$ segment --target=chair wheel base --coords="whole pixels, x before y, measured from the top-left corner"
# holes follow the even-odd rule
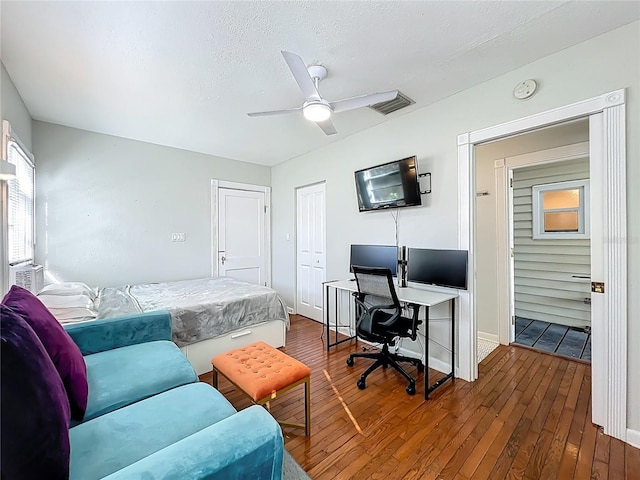
[[[354,366],[354,359],[350,357],[346,359],[346,362],[347,366],[352,367]]]
[[[415,384],[411,384],[406,387],[406,392],[410,395],[415,395],[416,391]]]
[[[421,361],[417,366],[418,373],[419,372],[424,372],[425,369],[424,364],[423,365]]]
[[[360,390],[364,390],[366,388],[366,384],[364,378],[363,380],[362,378],[358,380],[356,384],[357,384],[357,386]]]

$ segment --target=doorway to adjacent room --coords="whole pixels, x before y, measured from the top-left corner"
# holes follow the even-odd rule
[[[507,344],[512,342],[576,358],[590,358],[590,292],[589,126],[589,119],[580,119],[480,145],[476,148],[476,226],[477,271],[482,272],[477,287],[478,359],[500,343]],[[571,225],[554,225],[553,220],[573,220]],[[570,200],[565,206],[557,202]],[[573,232],[573,223],[579,232]]]
[[[510,274],[512,312],[511,342],[546,352],[587,361],[591,361],[591,271],[589,169],[588,143],[544,151],[505,160],[511,185],[509,194]],[[565,158],[556,162],[548,161],[556,152]],[[534,162],[544,159],[544,163],[525,166],[528,162]],[[510,168],[514,164],[524,165],[518,168]]]
[[[476,247],[477,221],[475,213],[477,189],[475,183],[475,156],[476,146],[580,118],[589,118],[590,172],[592,197],[601,214],[595,216],[597,224],[592,223],[591,250],[600,254],[591,257],[591,294],[593,318],[592,372],[593,376],[591,407],[593,422],[604,427],[605,433],[621,440],[626,438],[628,364],[627,311],[626,184],[625,111],[625,90],[619,90],[491,127],[458,135],[459,185],[459,247],[468,249],[470,266],[478,272]],[[460,354],[459,363],[460,377],[473,380],[478,376],[476,351],[478,319],[476,306],[481,280],[470,275],[468,295],[460,296],[460,312],[461,324],[459,340],[462,353],[466,347],[468,354]],[[499,281],[494,284],[497,290],[508,294],[508,281]],[[497,268],[505,279],[506,266],[502,265]]]

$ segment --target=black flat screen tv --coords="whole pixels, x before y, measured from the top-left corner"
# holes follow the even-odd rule
[[[350,272],[352,272],[353,265],[365,267],[384,267],[390,269],[394,277],[397,273],[398,251],[396,246],[370,245],[351,245],[350,258]]]
[[[467,290],[468,251],[463,250],[447,250],[427,249],[409,248],[407,258],[407,281]]]
[[[420,189],[416,161],[416,156],[403,159],[364,169],[355,172],[356,193],[360,212],[399,207],[417,206],[421,204]]]

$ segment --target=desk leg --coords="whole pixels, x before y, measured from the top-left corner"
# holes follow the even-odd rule
[[[449,379],[453,380],[455,377],[455,299],[451,299],[451,318],[452,322],[451,335],[451,372],[446,375],[432,385],[429,382],[428,351],[428,321],[429,315],[427,306],[426,315],[425,336],[426,334],[425,345],[425,392],[424,397],[427,401],[429,393],[433,391],[444,383]]]
[[[451,332],[451,378],[454,379],[455,377],[455,298],[451,300],[451,317],[452,323]]]
[[[339,300],[338,296],[340,291],[344,291],[337,288],[333,288],[334,292],[334,300],[333,304],[334,316],[334,325],[335,329],[333,342],[331,339],[330,318],[330,309],[331,305],[330,296],[331,285],[328,283],[324,285],[323,304],[324,308],[323,317],[325,325],[323,327],[326,334],[326,343],[327,352],[329,352],[331,347],[356,339],[356,347],[357,345],[357,332],[352,336],[348,336],[340,341],[339,336],[339,327],[340,323],[339,318],[339,312],[342,313],[342,308],[338,306]],[[349,321],[349,331],[350,329],[353,322],[355,331],[355,324],[352,317],[351,307],[350,306],[348,311]]]
[[[335,328],[334,333],[335,343],[334,341],[334,346],[337,346],[339,344],[338,339],[339,339],[338,334],[339,317],[339,313],[338,302],[339,304],[338,295],[338,289],[335,289],[334,316],[334,320],[335,320],[334,324]]]
[[[430,375],[429,364],[429,306],[425,306],[425,310],[425,355],[424,368],[425,366],[424,375],[424,399],[428,400],[430,385],[429,379]]]
[[[324,324],[323,328],[325,328],[326,334],[326,342],[327,348],[328,353],[330,350],[330,341],[329,318],[330,316],[328,306],[329,308],[329,288],[326,283],[324,286],[324,310],[323,314],[324,320]]]

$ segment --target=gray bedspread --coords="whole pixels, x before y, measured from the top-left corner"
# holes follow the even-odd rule
[[[173,328],[173,339],[180,346],[215,337],[236,329],[272,320],[283,320],[289,327],[289,319],[285,304],[274,289],[239,281],[229,277],[214,277],[201,279],[172,282],[145,284],[101,289],[96,304],[99,318],[108,318],[135,313],[160,310],[167,310],[171,313]]]

